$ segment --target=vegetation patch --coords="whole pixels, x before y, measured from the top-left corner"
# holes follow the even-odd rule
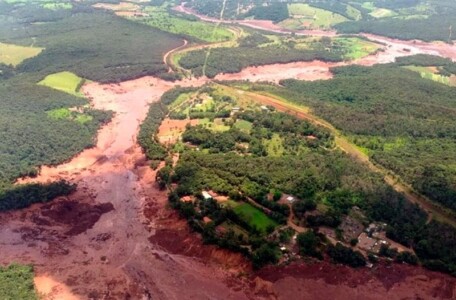
[[[334,38],[333,43],[339,47],[345,50],[344,58],[351,60],[359,59],[372,54],[381,49],[381,46],[378,44],[362,38],[354,37],[348,37],[344,38]]]
[[[36,294],[33,278],[34,280],[34,276],[33,267],[25,265],[12,264],[6,267],[0,267],[0,298],[7,300],[19,299],[30,300],[35,300],[39,299],[37,293]]]
[[[256,228],[262,232],[266,232],[266,231],[276,227],[278,224],[272,220],[268,217],[261,211],[248,203],[242,203],[233,209],[236,214],[253,228]]]
[[[273,134],[271,138],[272,139],[265,139],[264,138],[263,143],[266,148],[268,155],[273,157],[282,156],[284,152],[283,142],[279,134]]]
[[[288,10],[294,21],[298,21],[300,25],[298,26],[290,26],[290,23],[285,22],[281,24],[286,28],[293,29],[329,29],[334,25],[348,20],[347,18],[339,14],[319,8],[313,7],[308,4],[300,3],[293,3],[288,5]]]
[[[249,133],[251,132],[253,126],[252,122],[251,122],[244,120],[236,120],[235,124],[234,122],[234,127],[235,127],[241,130],[242,131]]]
[[[42,7],[47,9],[54,10],[59,10],[63,9],[68,10],[73,8],[73,6],[71,3],[63,2],[53,2],[49,1],[42,4]]]
[[[439,74],[439,70],[437,67],[421,66],[404,66],[404,68],[419,73],[421,76],[423,78],[451,86],[456,86],[456,75],[451,74],[450,76],[445,76],[441,74]]]
[[[12,44],[0,43],[0,63],[1,63],[15,67],[22,63],[25,60],[36,56],[40,54],[45,48],[33,47],[28,47],[16,45]]]
[[[70,72],[63,72],[52,74],[47,76],[37,84],[45,86],[76,96],[83,96],[79,91],[80,87],[82,86],[85,81],[84,79]]]

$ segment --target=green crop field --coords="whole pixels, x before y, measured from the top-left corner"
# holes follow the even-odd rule
[[[43,80],[38,83],[40,85],[46,86],[69,94],[77,96],[81,96],[81,93],[79,93],[79,89],[84,79],[70,72],[61,72],[46,76]]]
[[[276,227],[278,224],[267,216],[260,210],[247,203],[243,203],[233,208],[236,214],[250,225],[250,226],[255,227],[262,232],[266,232],[267,228],[273,226],[271,227]]]
[[[289,19],[282,22],[283,26],[290,29],[309,28],[319,28],[326,29],[330,28],[334,25],[349,20],[343,16],[323,9],[311,7],[310,5],[301,3],[294,3],[288,5],[289,12],[293,19]]]
[[[9,300],[10,299],[33,300],[38,299],[38,295],[36,294],[33,280],[34,276],[33,268],[30,266],[25,266],[13,264],[7,267],[0,267],[0,295],[1,299]]]
[[[10,44],[0,43],[0,63],[3,63],[7,65],[17,66],[25,60],[36,56],[40,54],[45,48],[33,47],[27,47]]]

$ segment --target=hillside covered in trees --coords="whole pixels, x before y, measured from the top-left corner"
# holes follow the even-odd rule
[[[454,210],[456,174],[453,167],[455,163],[454,157],[456,124],[455,105],[456,90],[451,87],[422,78],[417,74],[396,65],[365,67],[352,66],[333,69],[336,78],[328,81],[307,82],[288,80],[282,82],[286,89],[271,88],[272,90],[294,101],[311,107],[315,113],[331,123],[346,134],[350,135],[355,143],[364,148],[374,161],[402,177],[421,193],[438,202]],[[401,60],[401,65],[408,60]]]

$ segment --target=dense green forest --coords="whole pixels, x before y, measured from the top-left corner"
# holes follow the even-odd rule
[[[267,6],[257,6],[249,10],[243,17],[252,17],[255,19],[266,20],[270,20],[274,22],[279,22],[284,20],[290,17],[288,11],[287,4],[282,2],[278,3],[272,3]]]
[[[76,186],[65,181],[59,181],[47,184],[35,184],[19,185],[0,191],[0,211],[3,211],[19,209],[27,207],[35,203],[43,203],[51,201],[56,197],[69,195],[76,190]]]
[[[32,45],[45,48],[41,55],[26,61],[18,67],[18,72],[38,72],[42,74],[50,74],[62,71],[70,71],[84,78],[104,82],[113,82],[136,78],[141,76],[159,74],[168,70],[163,61],[163,55],[169,50],[181,45],[181,39],[153,28],[118,17],[105,12],[96,11],[89,6],[78,4],[70,11],[51,13],[47,9],[36,7],[35,14],[30,14],[30,7],[26,6],[22,9],[18,9],[13,5],[4,4],[0,12],[0,42],[29,46]]]
[[[78,122],[67,118],[59,119],[49,117],[48,112],[57,109],[86,105],[87,101],[83,98],[74,96],[45,87],[36,85],[37,77],[24,74],[0,82],[0,93],[2,97],[0,103],[0,180],[3,184],[8,183],[20,176],[37,173],[34,167],[45,164],[57,164],[67,159],[85,148],[94,145],[94,136],[100,125],[110,119],[110,113],[89,109],[83,114],[89,117],[87,122]]]
[[[328,121],[347,134],[354,136],[353,141],[366,149],[373,160],[398,174],[411,184],[420,192],[450,208],[455,209],[454,197],[456,189],[455,159],[452,154],[455,148],[456,117],[455,108],[456,89],[422,78],[410,71],[394,66],[360,67],[353,66],[334,69],[335,78],[328,81],[306,82],[288,80],[281,82],[288,90],[277,90],[281,94],[290,99],[312,107],[315,113]]]
[[[25,266],[14,264],[12,264],[6,267],[0,267],[0,294],[2,299],[9,300],[17,299],[30,300],[35,300],[39,299],[39,298],[35,290],[33,278],[34,278],[34,274],[32,266]]]

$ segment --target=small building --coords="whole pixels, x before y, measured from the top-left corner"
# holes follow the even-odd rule
[[[206,216],[204,217],[203,218],[203,222],[206,224],[210,223],[211,221],[212,223],[212,219]]]
[[[269,111],[269,108],[268,107],[263,105],[264,106],[259,107],[261,108],[261,110],[265,111]]]
[[[213,199],[212,198],[212,196],[206,191],[202,191],[202,195],[205,200]]]
[[[294,201],[297,199],[293,198],[295,197],[289,196],[285,199],[290,203],[296,202]]]

